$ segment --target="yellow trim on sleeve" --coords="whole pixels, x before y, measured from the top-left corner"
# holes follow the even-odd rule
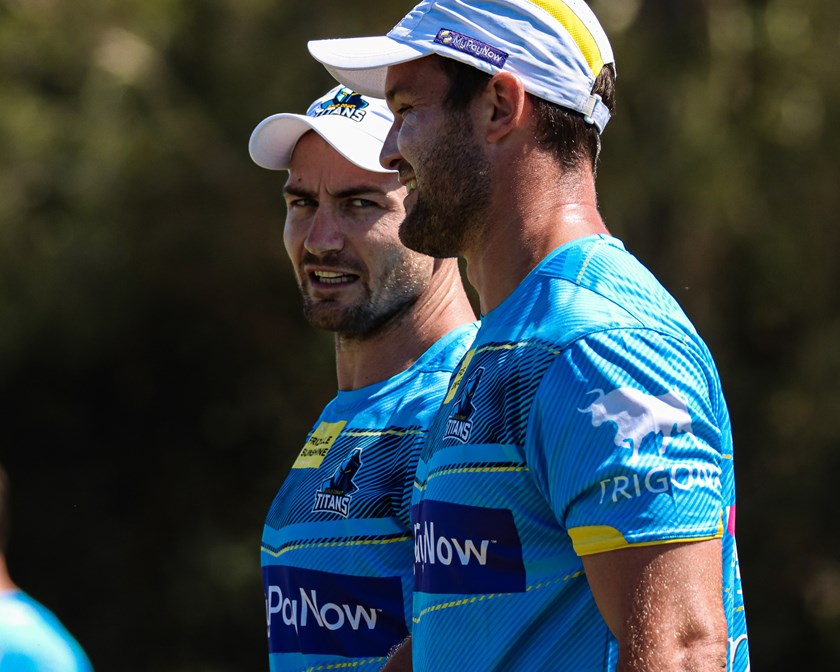
[[[585,526],[569,529],[569,534],[572,539],[574,550],[578,556],[583,556],[630,547],[642,547],[660,545],[672,543],[683,543],[703,541],[722,537],[723,527],[719,524],[717,531],[714,535],[688,538],[661,539],[653,541],[634,543],[628,542],[620,531],[613,527],[600,525],[592,526]]]

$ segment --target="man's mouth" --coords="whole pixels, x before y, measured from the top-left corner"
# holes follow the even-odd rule
[[[354,274],[330,271],[322,271],[312,271],[309,276],[317,283],[328,285],[336,285],[349,283],[357,280],[359,276]]]
[[[399,181],[407,189],[407,195],[413,192],[417,187],[417,179],[416,175],[413,175],[413,170],[407,163],[403,162],[399,167]]]

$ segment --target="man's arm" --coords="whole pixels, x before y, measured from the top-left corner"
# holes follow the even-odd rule
[[[619,642],[619,658],[617,672],[677,671],[684,672],[708,672],[726,669],[727,627],[722,603],[721,584],[721,541],[717,539],[690,543],[675,543],[629,548],[583,556],[583,564],[591,589],[603,618]]]
[[[387,662],[380,672],[411,672],[412,668],[412,655],[411,636],[409,636],[393,649],[390,653]]]

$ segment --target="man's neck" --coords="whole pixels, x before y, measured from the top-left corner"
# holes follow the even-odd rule
[[[577,179],[571,175],[559,181],[554,177],[546,179],[546,175],[557,176],[556,170],[541,168],[524,172],[530,178],[517,184],[507,184],[504,194],[499,192],[491,210],[493,219],[473,249],[466,252],[468,278],[480,296],[482,314],[486,314],[501,304],[536,266],[554,250],[568,242],[588,235],[609,233],[597,209],[593,179],[588,174]]]
[[[457,327],[475,320],[474,314],[459,279],[457,265],[449,259],[439,271],[431,287],[404,313],[370,336],[363,338],[348,338],[337,334],[335,340],[338,386],[340,390],[353,390],[385,380],[409,368],[427,350],[444,335]]]
[[[0,552],[0,593],[6,593],[17,589],[17,587],[11,579],[7,569],[7,567],[4,555]]]

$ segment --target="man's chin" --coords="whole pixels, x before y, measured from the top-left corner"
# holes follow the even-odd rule
[[[315,328],[333,331],[342,323],[345,311],[340,309],[331,302],[325,302],[313,299],[309,299],[304,301],[304,315],[309,324]]]
[[[355,335],[359,332],[364,332],[366,328],[366,320],[359,310],[331,305],[326,305],[320,302],[308,303],[304,306],[304,316],[312,327],[331,332],[346,335]]]
[[[332,332],[340,332],[345,328],[347,321],[340,315],[331,314],[325,311],[316,311],[305,311],[305,316],[309,324],[314,328]]]
[[[449,249],[452,245],[447,236],[441,219],[429,213],[420,204],[416,204],[414,208],[408,213],[399,228],[399,237],[402,244],[409,249],[422,254],[436,258],[445,258],[456,256],[458,252],[453,252]]]

